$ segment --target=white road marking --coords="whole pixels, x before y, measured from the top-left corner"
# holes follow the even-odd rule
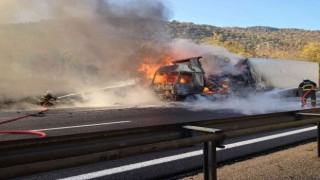
[[[31,130],[34,131],[47,131],[54,130],[69,129],[75,128],[90,127],[95,126],[110,125],[114,124],[127,123],[132,122],[130,121],[120,121],[116,122],[111,122],[105,123],[93,124],[81,125],[75,126],[61,127],[53,128],[43,129]]]
[[[235,147],[251,144],[258,142],[260,142],[277,138],[283,137],[300,133],[310,131],[317,129],[317,126],[314,126],[312,127],[301,129],[296,130],[283,133],[267,136],[259,138],[252,139],[245,141],[243,141],[226,145],[224,149],[234,148]],[[220,150],[222,149],[217,149]]]
[[[91,179],[100,177],[117,173],[128,171],[136,169],[154,165],[168,162],[176,160],[182,159],[189,157],[197,156],[202,154],[202,150],[199,154],[199,151],[194,151],[192,152],[186,153],[178,155],[161,158],[133,164],[104,170],[81,175],[77,176],[70,177],[61,179],[59,180],[80,180]]]
[[[141,168],[154,165],[160,164],[173,161],[192,157],[202,155],[204,151],[200,150],[196,150],[198,151],[194,151],[177,155],[165,157],[138,163],[127,165],[109,169],[107,169],[100,171],[93,172],[65,178],[59,179],[62,180],[83,180],[97,178],[109,175],[123,172]],[[287,136],[304,132],[311,131],[317,129],[316,125],[315,127],[311,127],[282,133],[277,134],[249,140],[230,144],[226,145],[224,149],[217,149],[218,151],[221,150],[242,146],[255,143],[277,138]]]

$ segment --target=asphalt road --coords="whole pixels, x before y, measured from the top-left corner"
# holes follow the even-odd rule
[[[224,108],[213,108],[208,105],[202,106],[198,104],[188,103],[172,103],[152,105],[105,107],[97,108],[58,108],[52,109],[37,117],[32,116],[26,118],[0,125],[0,131],[7,130],[37,130],[45,132],[49,136],[56,136],[81,133],[140,127],[187,122],[243,116],[280,111],[284,111],[281,107],[286,107],[285,110],[293,110],[299,107],[298,99],[291,99],[286,102],[285,106],[276,106],[265,111],[244,111],[240,109]],[[99,179],[156,179],[160,178],[165,179],[184,173],[192,172],[201,168],[202,164],[202,155],[201,153],[202,145],[196,145],[191,147],[158,153],[154,153],[128,158],[61,170],[19,178],[17,179],[57,179],[61,178],[78,179],[92,179],[92,177]],[[315,138],[315,130],[310,130],[256,142],[244,143],[254,139],[293,131],[298,129],[290,129],[288,130],[278,131],[259,134],[239,138],[229,139],[225,142],[226,146],[241,142],[243,145],[228,148],[218,151],[218,161],[222,162],[265,151],[286,145]],[[0,118],[2,120],[27,114],[37,112],[35,111],[1,111]],[[16,139],[37,138],[36,136],[30,135],[7,135],[0,135],[0,141],[8,141]],[[184,154],[189,154],[181,159],[174,156],[184,156]],[[163,159],[167,157],[173,157],[173,160]],[[91,176],[99,174],[102,176]]]
[[[166,124],[170,124],[184,122],[190,122],[202,120],[226,118],[227,117],[243,116],[243,114],[224,109],[214,110],[194,110],[190,107],[180,107],[173,105],[168,106],[145,107],[107,108],[77,108],[55,109],[51,109],[38,117],[32,116],[0,125],[0,131],[9,130],[39,130],[45,132],[49,136],[57,136],[62,135],[84,133],[88,132],[105,131],[119,129],[125,129],[129,128],[150,126]],[[1,135],[0,139],[3,141],[16,139],[33,138],[37,138],[32,135]],[[13,117],[17,117],[31,112],[22,111],[18,112],[7,112],[3,113],[1,119],[7,119]]]
[[[235,117],[257,114],[267,113],[280,111],[293,110],[300,108],[299,103],[299,99],[287,99],[284,104],[260,104],[261,108],[256,104],[251,104],[246,102],[236,101],[234,103],[220,106],[216,106],[218,103],[214,105],[209,102],[202,103],[197,102],[193,103],[174,102],[170,102],[158,104],[150,104],[135,106],[120,106],[93,108],[86,107],[84,108],[53,108],[37,116],[32,116],[0,125],[0,131],[11,130],[37,130],[45,132],[49,136],[56,136],[91,132],[102,131],[140,127],[188,122]],[[32,111],[0,111],[0,121],[32,113],[36,113],[38,110]],[[0,135],[0,141],[5,141],[17,139],[34,138],[38,136],[28,135],[17,135],[7,134],[5,135]]]

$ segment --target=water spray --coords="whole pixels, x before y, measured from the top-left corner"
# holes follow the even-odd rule
[[[132,80],[124,84],[115,85],[113,86],[109,86],[97,89],[90,91],[78,92],[74,93],[61,96],[57,97],[57,99],[59,99],[72,96],[83,94],[91,93],[104,90],[107,90],[119,88],[129,86],[136,84],[141,80],[137,79],[136,80]]]

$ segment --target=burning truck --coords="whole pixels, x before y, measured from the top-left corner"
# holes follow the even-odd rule
[[[238,93],[243,92],[249,88],[254,89],[256,83],[254,79],[250,68],[248,65],[246,60],[240,61],[235,65],[236,68],[241,69],[241,74],[234,75],[231,73],[222,73],[218,75],[208,75],[206,78],[205,72],[202,66],[201,60],[201,56],[195,57],[184,59],[172,61],[172,65],[160,67],[155,73],[152,82],[152,87],[154,91],[161,99],[180,100],[194,94],[209,95],[218,94],[226,96],[232,92],[236,92]]]
[[[196,57],[192,58],[185,59],[172,61],[173,65],[165,66],[160,67],[155,73],[152,82],[152,87],[156,94],[162,99],[180,100],[191,94],[199,94],[203,92],[206,84],[205,77],[205,73],[202,67],[200,60],[201,57]]]
[[[306,77],[317,82],[319,78],[319,67],[318,63],[286,60],[270,59],[246,58],[243,59],[234,64],[233,67],[238,73],[222,72],[218,74],[214,74],[206,75],[201,62],[201,56],[172,61],[172,65],[163,66],[157,69],[152,79],[151,87],[156,94],[162,99],[177,100],[181,100],[191,95],[199,94],[205,96],[210,96],[218,94],[223,97],[231,95],[241,96],[252,93],[256,91],[262,91],[276,88],[280,88],[292,95],[296,94],[298,85],[303,78]],[[229,65],[229,61],[224,61],[225,65]]]

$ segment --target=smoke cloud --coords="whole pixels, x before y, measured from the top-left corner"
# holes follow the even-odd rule
[[[123,84],[130,80],[143,78],[143,74],[138,70],[148,57],[149,64],[162,64],[164,55],[173,59],[181,59],[198,56],[203,56],[202,62],[206,75],[228,73],[235,75],[241,72],[233,66],[244,57],[232,54],[222,47],[214,47],[203,44],[198,44],[185,40],[170,40],[164,25],[172,14],[162,1],[158,0],[147,1],[143,0],[35,0],[2,0],[0,4],[0,32],[1,36],[0,47],[0,103],[4,100],[19,100],[26,97],[34,97],[38,98],[49,89],[56,93],[62,95],[75,92],[86,92],[104,87]],[[154,103],[158,101],[143,83],[114,90],[82,94],[82,102],[76,106],[110,106],[118,104]],[[197,104],[200,109],[206,102],[198,101],[203,104]],[[14,108],[21,108],[25,103],[21,103]],[[225,106],[231,107],[226,102]]]
[[[227,49],[219,46],[211,46],[207,44],[196,44],[190,41],[181,39],[177,39],[170,43],[170,48],[172,52],[174,59],[181,59],[198,56],[202,56],[204,58],[201,61],[203,65],[203,69],[204,69],[207,75],[219,74],[223,73],[237,74],[242,72],[234,67],[234,65],[245,58],[239,55],[230,53]]]
[[[142,75],[138,71],[146,52],[154,54],[158,54],[163,45],[168,39],[163,28],[163,24],[168,18],[170,13],[161,1],[149,1],[135,0],[131,1],[75,0],[3,0],[0,4],[0,9],[3,14],[0,18],[0,32],[2,39],[0,43],[0,99],[16,99],[33,96],[40,96],[49,89],[57,93],[67,93],[91,90],[97,87],[112,85],[120,81],[124,81],[140,77]]]

